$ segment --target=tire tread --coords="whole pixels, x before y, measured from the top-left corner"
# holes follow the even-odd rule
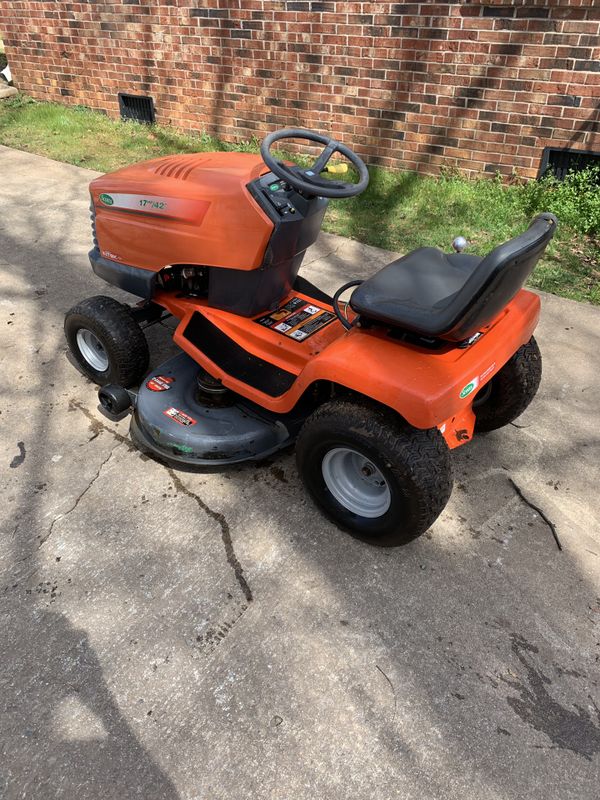
[[[542,359],[538,344],[533,336],[530,340],[519,348],[511,358],[492,379],[492,393],[489,399],[478,408],[474,407],[476,419],[475,431],[488,432],[505,426],[522,414],[530,404],[538,391],[542,374]]]
[[[310,493],[310,488],[304,476],[305,449],[312,440],[317,441],[324,433],[341,427],[361,441],[367,441],[384,456],[391,471],[404,479],[408,478],[415,494],[410,525],[387,537],[385,543],[400,544],[419,536],[429,528],[444,508],[451,494],[453,484],[451,455],[443,436],[436,428],[422,430],[411,427],[394,413],[367,400],[353,399],[329,401],[318,408],[305,423],[298,438],[297,449],[298,466],[304,482]],[[340,527],[345,527],[315,499],[326,515]]]
[[[108,296],[99,295],[85,299],[74,306],[67,312],[65,319],[65,332],[71,351],[87,375],[93,380],[98,381],[98,374],[91,371],[79,355],[75,340],[76,332],[82,325],[78,325],[79,321],[87,321],[101,328],[102,338],[106,344],[111,364],[110,373],[104,383],[116,383],[127,388],[139,383],[147,372],[149,360],[149,351],[145,335],[134,318],[129,307]]]

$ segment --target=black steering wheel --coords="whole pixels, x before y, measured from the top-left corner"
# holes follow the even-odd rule
[[[360,157],[343,144],[330,137],[309,130],[292,128],[276,131],[265,137],[261,144],[261,155],[265,163],[275,175],[297,189],[309,195],[316,195],[329,198],[345,198],[357,195],[367,188],[369,181],[369,174],[366,166]],[[325,145],[323,150],[311,167],[304,169],[296,165],[291,167],[275,159],[270,153],[273,143],[286,139],[301,139]],[[320,178],[320,173],[324,170],[332,155],[337,152],[344,156],[355,168],[359,174],[359,181],[355,183]]]

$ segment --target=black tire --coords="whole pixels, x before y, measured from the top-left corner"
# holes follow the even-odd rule
[[[437,429],[417,430],[405,423],[394,413],[376,405],[358,400],[341,400],[325,403],[309,417],[299,435],[296,448],[297,465],[304,485],[315,503],[332,522],[355,537],[379,546],[394,546],[403,544],[424,533],[441,513],[451,494],[453,482],[450,452],[443,437]],[[324,458],[338,448],[349,448],[369,460],[385,479],[391,498],[388,510],[376,517],[361,516],[340,503],[329,489],[323,471]]]
[[[527,343],[519,348],[513,356],[478,394],[473,401],[473,409],[476,419],[475,430],[479,432],[491,431],[507,425],[525,411],[537,393],[542,375],[542,358],[536,339],[532,337]]]
[[[141,329],[133,317],[129,307],[107,296],[96,296],[80,302],[66,313],[64,325],[65,335],[71,352],[84,374],[101,387],[111,382],[124,387],[130,387],[138,384],[147,372],[149,359],[149,352],[146,339]],[[107,369],[100,369],[94,366],[82,352],[80,339],[77,333],[90,331],[100,343],[107,358]]]

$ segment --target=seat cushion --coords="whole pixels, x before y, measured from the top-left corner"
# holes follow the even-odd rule
[[[462,254],[446,254],[435,248],[421,248],[387,265],[357,288],[350,299],[351,308],[362,316],[398,327],[417,332],[427,336],[436,336],[442,334],[454,320],[454,311],[451,307],[452,301],[482,260],[477,256]]]

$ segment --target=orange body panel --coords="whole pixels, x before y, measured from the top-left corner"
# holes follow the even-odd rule
[[[439,427],[450,447],[457,447],[472,437],[475,418],[471,406],[477,392],[531,336],[539,319],[540,303],[538,296],[522,289],[476,343],[463,349],[450,344],[441,350],[426,349],[390,338],[384,330],[353,328],[348,331],[336,320],[303,342],[293,340],[258,324],[253,320],[208,307],[205,301],[179,298],[164,292],[158,293],[154,299],[181,320],[173,341],[229,388],[272,412],[290,412],[304,393],[316,381],[330,381],[367,396],[395,410],[415,428]],[[272,397],[232,378],[186,339],[183,333],[194,311],[199,311],[248,352],[298,376],[291,388],[279,397]],[[310,297],[294,292],[310,302]]]
[[[251,197],[246,187],[248,183],[268,171],[260,156],[249,154],[228,152],[184,155],[157,159],[130,166],[96,179],[89,185],[96,212],[96,232],[101,255],[107,259],[156,272],[171,264],[192,264],[249,270],[260,267],[274,224]]]

